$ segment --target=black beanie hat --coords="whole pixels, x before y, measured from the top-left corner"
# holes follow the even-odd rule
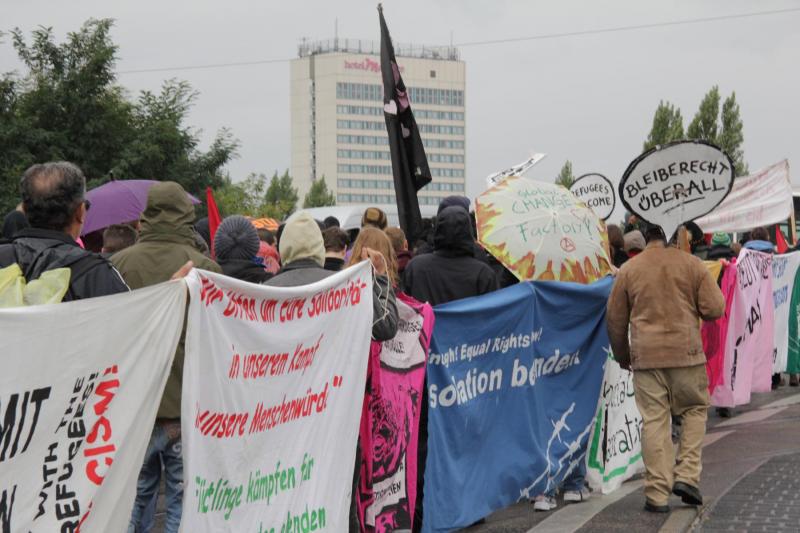
[[[236,215],[225,218],[217,230],[214,239],[214,253],[218,259],[251,259],[256,256],[259,250],[260,242],[256,229],[246,217],[239,215]]]

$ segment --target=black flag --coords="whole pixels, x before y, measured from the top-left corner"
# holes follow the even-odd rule
[[[421,230],[421,215],[417,195],[417,191],[431,182],[431,174],[418,128],[410,107],[408,91],[402,79],[395,57],[393,46],[380,3],[378,7],[381,31],[381,68],[384,90],[384,113],[388,135],[399,220],[409,242],[413,242]]]

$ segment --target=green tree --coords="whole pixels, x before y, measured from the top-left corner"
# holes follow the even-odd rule
[[[687,137],[691,139],[706,140],[710,142],[716,142],[718,133],[718,124],[720,97],[718,86],[714,86],[704,97],[696,114],[687,129]]]
[[[285,220],[295,211],[298,199],[297,188],[293,187],[293,181],[287,170],[279,177],[276,171],[271,179],[264,198],[263,209],[265,215],[278,220]]]
[[[303,208],[308,208],[332,206],[336,205],[336,199],[334,193],[328,189],[324,175],[322,178],[313,182],[308,192],[304,197]]]
[[[736,96],[734,91],[724,102],[722,106],[721,119],[721,126],[719,135],[717,139],[717,144],[734,160],[735,174],[737,176],[747,175],[749,172],[748,166],[744,159],[744,153],[742,148],[743,140],[743,123],[740,116],[740,110],[739,105],[736,101]]]
[[[200,150],[198,133],[185,124],[188,113],[197,96],[188,84],[172,80],[165,82],[159,93],[144,92],[132,101],[116,80],[115,69],[118,49],[109,36],[114,21],[90,19],[78,31],[68,33],[64,42],[57,42],[52,28],[37,28],[28,39],[18,28],[10,33],[12,44],[25,69],[24,74],[9,73],[0,77],[0,210],[7,211],[19,202],[18,179],[24,169],[34,163],[52,160],[70,160],[83,169],[92,187],[109,180],[112,170],[116,179],[149,179],[178,181],[192,194],[202,194],[206,186],[219,187],[226,183],[222,167],[235,156],[238,143],[227,130],[222,129],[207,151]]]
[[[561,169],[558,175],[555,180],[555,184],[561,185],[568,189],[571,187],[575,180],[572,169],[572,165],[571,161],[567,160]]]
[[[741,119],[739,105],[736,101],[735,91],[725,99],[720,113],[720,94],[718,86],[714,86],[704,97],[697,112],[686,130],[685,139],[705,140],[715,144],[724,150],[733,159],[735,175],[742,176],[748,174],[748,166],[744,159],[743,144],[743,123]],[[644,143],[644,150],[672,141],[684,139],[683,122],[680,109],[662,101],[656,110],[650,134]]]
[[[658,145],[663,145],[673,141],[684,139],[683,120],[680,109],[667,102],[661,101],[656,109],[653,120],[653,125],[646,141],[644,142],[643,151],[646,151]]]

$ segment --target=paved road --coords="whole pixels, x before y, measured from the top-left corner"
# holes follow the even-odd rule
[[[732,419],[720,419],[712,408],[709,414],[709,431],[705,442],[703,457],[704,469],[701,486],[707,505],[700,509],[684,506],[674,496],[671,502],[672,512],[668,515],[654,515],[643,511],[644,498],[640,480],[629,481],[616,493],[605,496],[594,495],[587,503],[563,506],[549,513],[534,513],[531,504],[521,503],[487,517],[486,523],[466,529],[471,533],[509,533],[514,532],[557,533],[577,531],[581,533],[618,532],[751,531],[800,531],[800,388],[784,387],[775,392],[755,395],[751,404],[735,411]]]

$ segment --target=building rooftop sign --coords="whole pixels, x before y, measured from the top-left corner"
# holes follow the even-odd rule
[[[349,53],[375,55],[380,55],[380,41],[335,38],[326,40],[308,42],[304,41],[298,47],[298,56],[302,57],[330,53]],[[440,60],[459,60],[459,53],[457,48],[453,46],[432,46],[395,43],[395,56]]]

